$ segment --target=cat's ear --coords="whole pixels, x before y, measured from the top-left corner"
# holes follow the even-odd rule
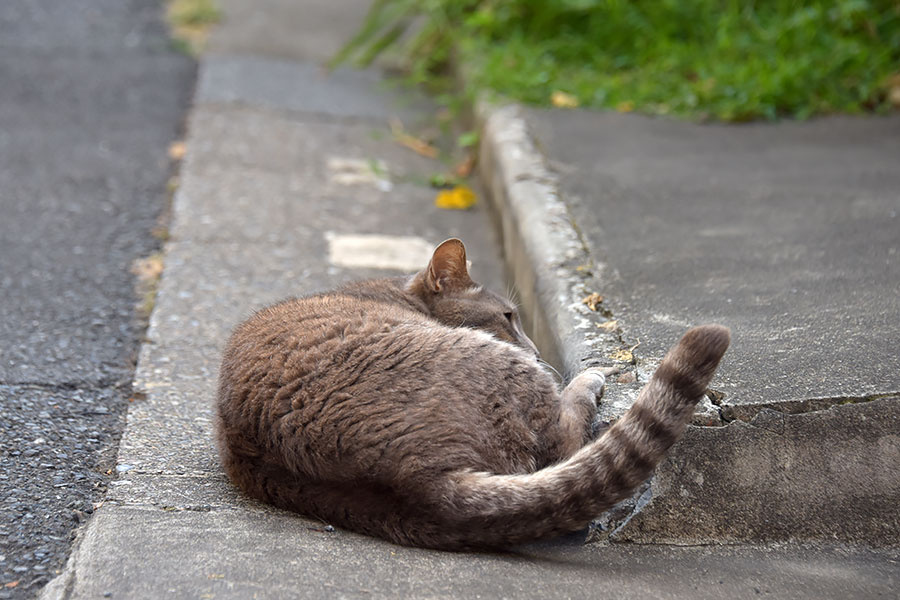
[[[451,238],[439,245],[434,251],[428,266],[425,271],[425,283],[432,292],[440,292],[451,290],[465,289],[475,285],[468,273],[465,247],[459,239]]]

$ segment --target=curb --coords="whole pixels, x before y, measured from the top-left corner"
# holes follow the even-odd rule
[[[608,265],[596,259],[598,254],[581,234],[559,192],[558,178],[535,142],[519,106],[514,104],[497,106],[482,100],[474,108],[476,126],[480,132],[479,170],[500,236],[509,273],[517,285],[523,318],[534,341],[549,362],[559,369],[566,381],[591,366],[618,366],[623,370],[618,378],[608,383],[599,411],[599,419],[614,422],[630,408],[653,369],[635,362],[630,356],[631,344],[611,307],[601,299],[592,311],[584,300],[588,297],[603,290],[612,274]],[[692,424],[721,426],[718,408],[705,399],[699,406]]]
[[[533,140],[519,106],[513,104],[497,107],[480,101],[475,108],[476,123],[480,130],[479,169],[499,231],[508,268],[518,287],[524,317],[535,341],[551,363],[560,368],[566,380],[590,366],[610,366],[617,363],[612,358],[603,360],[623,345],[619,327],[607,333],[596,326],[609,320],[610,313],[599,306],[593,312],[582,300],[602,287],[602,274],[606,265],[592,263],[590,252],[560,196],[557,178]]]

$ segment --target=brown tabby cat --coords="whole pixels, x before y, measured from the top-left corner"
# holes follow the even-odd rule
[[[589,443],[591,424],[605,379],[597,368],[578,375],[562,392],[536,358],[536,349],[523,331],[514,305],[470,280],[463,243],[453,238],[438,246],[426,269],[414,276],[360,282],[329,293],[289,300],[262,310],[236,329],[223,355],[218,400],[217,434],[222,462],[234,483],[252,497],[362,533],[383,537],[400,544],[448,549],[498,548],[578,530],[644,481],[682,433],[728,345],[729,330],[716,324],[694,328],[669,352],[633,407],[598,439]]]

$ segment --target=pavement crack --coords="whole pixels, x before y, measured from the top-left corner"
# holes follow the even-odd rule
[[[130,376],[128,379],[102,379],[94,382],[78,381],[51,382],[33,381],[0,381],[0,388],[35,390],[47,392],[68,392],[72,391],[93,392],[106,391],[112,389],[129,393],[132,385]]]
[[[751,405],[729,404],[725,402],[718,404],[723,420],[727,423],[738,420],[750,423],[763,411],[776,412],[785,415],[797,415],[829,410],[836,407],[853,404],[858,404],[887,399],[900,400],[900,390],[891,392],[857,396],[829,397],[755,404]]]

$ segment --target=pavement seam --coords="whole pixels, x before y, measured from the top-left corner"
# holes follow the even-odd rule
[[[314,111],[272,106],[256,106],[252,102],[239,100],[203,100],[196,105],[216,109],[236,109],[287,117],[299,123],[312,123],[326,125],[353,125],[383,126],[386,120],[378,116],[358,116],[340,115],[319,111]]]
[[[75,381],[58,382],[54,383],[33,381],[12,382],[0,381],[0,387],[13,388],[22,388],[53,392],[80,391],[94,392],[98,391],[111,390],[126,391],[130,390],[131,384],[130,378],[128,381],[120,379],[115,380],[102,380],[97,382]]]

